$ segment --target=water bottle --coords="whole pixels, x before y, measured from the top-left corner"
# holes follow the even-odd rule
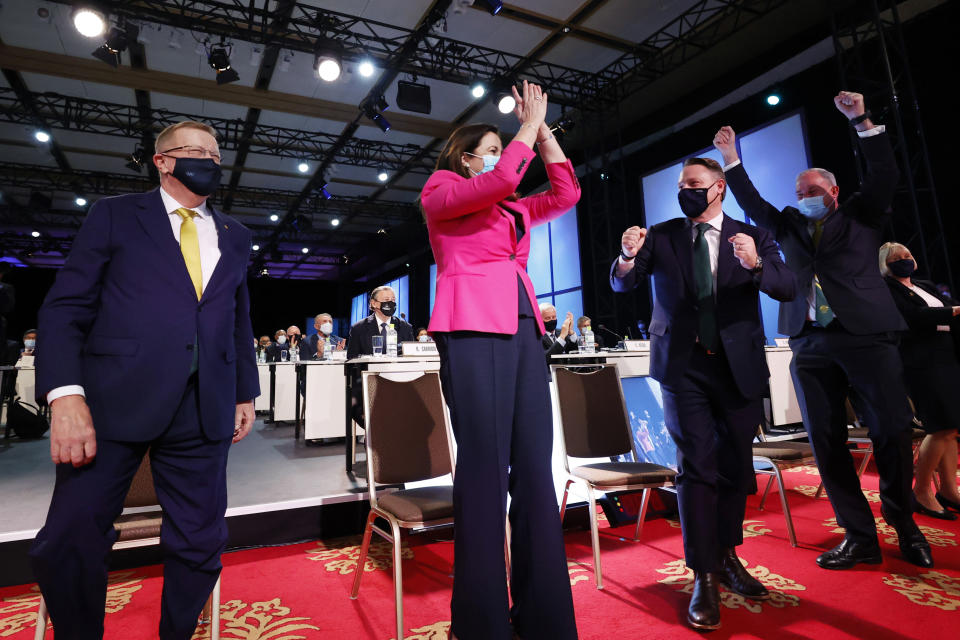
[[[585,344],[584,352],[590,354],[595,354],[595,341],[594,334],[590,325],[585,325],[582,331],[582,334]]]
[[[289,358],[290,362],[299,362],[299,341],[295,347],[292,342],[289,351]]]
[[[397,333],[393,324],[392,323],[387,326],[386,337],[385,354],[391,357],[397,357],[398,351]]]
[[[324,338],[324,346],[322,360],[331,360],[331,341],[328,336]]]

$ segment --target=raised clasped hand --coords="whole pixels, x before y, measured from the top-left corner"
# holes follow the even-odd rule
[[[542,91],[540,86],[523,80],[523,93],[522,97],[515,86],[511,88],[516,104],[514,112],[521,124],[527,124],[537,129],[545,122],[548,100],[548,94]]]
[[[625,231],[622,236],[621,247],[623,254],[630,257],[635,257],[642,247],[648,230],[636,226],[632,226]]]
[[[758,257],[755,242],[752,236],[742,233],[737,233],[728,239],[733,249],[734,255],[738,260],[743,268],[750,270],[756,268]]]

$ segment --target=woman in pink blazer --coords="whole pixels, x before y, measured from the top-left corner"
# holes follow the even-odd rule
[[[545,331],[526,266],[530,247],[529,229],[569,211],[579,199],[580,189],[571,164],[544,122],[548,97],[538,86],[524,82],[523,97],[514,89],[521,129],[505,149],[495,126],[480,124],[462,126],[450,136],[420,197],[437,266],[436,302],[429,326],[441,356],[441,376],[458,446],[454,491],[455,509],[455,553],[451,635],[460,640],[509,640],[513,638],[563,640],[577,637],[566,558],[551,468],[552,416],[547,374],[540,338]],[[535,142],[539,148],[552,189],[543,193],[519,199],[515,191],[534,157]],[[510,582],[514,608],[509,608],[503,552],[507,490],[511,496],[512,562]]]

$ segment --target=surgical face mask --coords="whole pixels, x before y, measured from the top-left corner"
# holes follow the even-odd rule
[[[418,340],[422,343],[428,342],[431,340],[430,339],[429,335],[424,334],[424,335],[419,336]]]
[[[281,345],[285,344],[287,339],[285,335],[282,335],[277,337],[276,342]]]
[[[709,189],[713,187],[717,182],[705,188],[683,188],[678,191],[678,199],[680,207],[684,214],[689,218],[694,218],[699,217],[720,194],[718,194],[713,200],[707,201]]]
[[[25,349],[31,350],[35,348],[36,344],[36,340],[34,339],[25,339],[24,342]]]
[[[483,167],[478,173],[468,166],[468,170],[474,175],[480,175],[488,172],[494,169],[500,158],[500,156],[485,154],[481,156],[467,152],[464,152],[468,155],[481,158],[483,162]]]
[[[191,192],[200,196],[209,196],[216,190],[220,183],[222,172],[220,166],[210,158],[183,158],[177,157],[172,175],[176,178]]]
[[[797,205],[800,212],[809,219],[814,220],[819,220],[826,216],[830,210],[830,206],[823,203],[823,196],[811,196],[799,200]]]
[[[555,331],[557,325],[557,321],[558,320],[554,319],[549,321],[544,321],[544,326],[546,331],[551,333]]]
[[[396,301],[384,301],[380,303],[380,310],[381,314],[385,316],[390,317],[396,312],[397,306]]]
[[[325,322],[320,325],[319,329],[321,333],[325,335],[329,335],[332,333],[333,327],[332,323],[328,322]]]
[[[887,263],[887,266],[893,275],[899,278],[906,278],[912,275],[916,271],[916,266],[913,260],[908,258]]]

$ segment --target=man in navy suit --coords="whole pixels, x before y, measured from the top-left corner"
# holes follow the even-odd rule
[[[314,327],[317,332],[302,341],[300,348],[300,360],[320,359],[324,357],[325,346],[328,338],[332,350],[341,351],[346,348],[346,339],[333,334],[333,317],[328,313],[321,313],[314,318]]]
[[[908,403],[896,333],[907,328],[878,269],[877,256],[899,176],[894,154],[883,126],[874,126],[866,112],[862,94],[842,91],[833,99],[836,107],[857,131],[868,171],[860,190],[840,205],[840,189],[832,173],[818,168],[803,171],[796,179],[797,207],[788,206],[781,211],[763,199],[751,182],[738,156],[733,129],[723,126],[713,141],[723,156],[730,187],[741,207],[759,226],[775,234],[800,287],[798,298],[780,307],[779,332],[789,336],[794,357],[790,365],[802,415],[825,487],[839,523],[846,531],[843,542],[817,558],[817,563],[825,569],[845,569],[860,563],[879,564],[882,560],[874,517],[862,490],[847,443],[847,423],[844,402],[851,388],[861,400],[880,478],[881,515],[896,531],[901,552],[908,561],[925,568],[934,565],[929,545],[913,519],[911,428],[912,412]]]
[[[189,639],[221,569],[220,557],[226,542],[226,465],[230,445],[246,436],[254,421],[253,399],[259,395],[246,278],[252,234],[247,229],[205,202],[220,182],[220,154],[213,129],[199,122],[182,122],[169,127],[158,135],[153,160],[160,174],[160,188],[150,192],[100,199],[91,209],[39,313],[39,327],[46,340],[37,362],[37,390],[51,405],[51,456],[56,466],[56,483],[48,515],[29,552],[58,638],[102,638],[107,578],[107,555],[117,535],[112,527],[143,456],[149,452],[157,495],[163,510],[161,541],[165,557],[159,638]]]
[[[551,355],[559,355],[578,350],[576,335],[573,331],[574,318],[572,312],[567,312],[563,324],[558,327],[557,309],[551,304],[542,302],[539,307],[544,324],[545,332],[541,340],[549,364]]]
[[[769,233],[724,216],[721,205],[727,188],[720,165],[709,158],[689,158],[684,164],[678,186],[678,199],[685,218],[675,218],[646,229],[631,226],[622,236],[621,254],[611,267],[611,287],[621,293],[635,288],[643,277],[654,276],[656,299],[651,320],[651,376],[662,384],[665,423],[678,448],[678,498],[686,562],[696,576],[687,618],[693,629],[708,630],[720,627],[718,583],[755,601],[769,598],[769,592],[743,568],[734,549],[743,542],[742,527],[747,495],[756,490],[751,443],[761,421],[763,395],[767,388],[769,374],[764,353],[764,335],[758,309],[760,290],[779,300],[791,300],[796,294],[795,280],[778,255],[778,247]]]
[[[348,359],[353,359],[362,355],[372,355],[372,337],[380,334],[384,339],[384,349],[386,349],[386,327],[392,323],[397,333],[398,344],[415,340],[412,326],[404,320],[394,315],[397,309],[396,294],[392,287],[386,285],[375,288],[371,295],[369,305],[373,312],[367,317],[353,325],[350,330],[347,346],[348,350]]]

